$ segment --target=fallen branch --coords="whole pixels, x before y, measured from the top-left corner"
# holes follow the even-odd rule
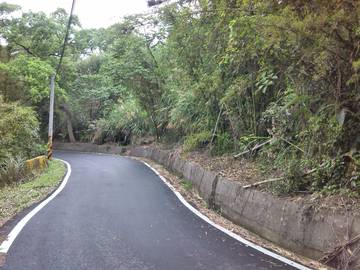
[[[252,187],[258,186],[262,184],[274,182],[279,181],[284,179],[286,177],[277,177],[279,178],[274,178],[265,180],[251,184],[243,186],[244,190],[245,189]]]
[[[281,137],[279,137],[280,139],[292,146],[297,149],[303,153],[305,153],[305,151],[296,145],[285,139]]]
[[[340,256],[343,252],[348,253],[350,253],[350,258],[352,254],[353,256],[352,252],[349,252],[351,246],[360,240],[360,234],[359,234],[347,242],[340,246],[335,247],[333,251],[326,254],[320,261],[326,264],[328,264],[332,262]]]
[[[274,178],[261,181],[251,184],[243,186],[244,190],[245,189],[252,187],[258,186],[264,184],[278,181],[283,180],[287,177],[277,177],[279,178]],[[300,177],[302,177],[306,176],[315,172],[319,169],[317,168],[310,170],[305,173]],[[320,168],[322,165],[321,163]]]
[[[240,153],[233,156],[235,158],[237,158],[245,154],[250,153],[257,150],[265,145],[266,145],[272,142],[274,140],[272,139],[269,140],[264,142],[260,144],[255,145],[253,148]]]
[[[275,139],[273,138],[260,144],[256,144],[254,148],[247,150],[233,156],[235,158],[237,158],[248,153],[250,153],[257,150],[265,145],[266,145],[270,143]],[[303,153],[305,153],[305,151],[296,145],[285,139],[281,137],[278,138],[280,139],[297,149]]]

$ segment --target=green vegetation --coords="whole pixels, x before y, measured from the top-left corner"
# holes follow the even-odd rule
[[[182,180],[180,183],[183,188],[187,191],[189,191],[193,189],[193,185],[192,182],[186,180]]]
[[[205,131],[198,133],[194,133],[186,137],[184,143],[184,147],[183,147],[185,151],[192,151],[197,149],[206,147],[206,145],[208,145],[211,139],[211,133],[207,131]]]
[[[16,103],[4,103],[0,95],[0,116],[1,114],[0,123],[0,163],[5,162],[8,158],[29,156],[36,155],[41,147],[39,145],[39,123],[37,119],[36,114],[31,108],[22,106]]]
[[[54,160],[49,162],[49,166],[43,172],[37,173],[32,177],[20,183],[17,183],[0,188],[0,226],[3,224],[17,213],[37,202],[41,201],[43,199],[57,187],[65,174],[66,169],[62,161]]]
[[[16,158],[10,157],[4,161],[1,165],[0,170],[0,187],[2,187],[8,184],[17,183],[15,182],[20,182],[28,175],[25,171],[24,160],[20,158]]]
[[[313,1],[198,0],[165,2],[152,14],[130,16],[105,29],[82,29],[76,16],[72,23],[69,44],[65,54],[64,63],[56,84],[56,101],[55,134],[59,140],[128,144],[137,136],[151,135],[160,141],[183,143],[186,151],[208,147],[213,155],[248,152],[240,157],[255,158],[264,170],[276,169],[286,180],[276,183],[275,190],[282,193],[322,191],[328,193],[344,192],[360,195],[360,170],[359,166],[360,136],[360,46],[360,1],[317,0]],[[0,52],[0,94],[6,103],[16,102],[21,106],[30,106],[36,113],[42,131],[39,136],[44,140],[47,115],[48,78],[57,62],[67,16],[65,10],[59,9],[49,16],[42,13],[24,12],[21,18],[11,19],[6,15],[18,7],[2,4],[0,8],[1,35],[7,42]],[[158,2],[150,1],[152,6]],[[17,151],[6,149],[9,153]]]

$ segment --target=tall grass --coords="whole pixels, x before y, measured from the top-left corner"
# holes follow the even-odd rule
[[[21,182],[26,176],[26,174],[24,164],[24,160],[22,157],[18,156],[19,157],[11,157],[7,159],[0,164],[0,186],[4,186],[10,184],[18,182]]]

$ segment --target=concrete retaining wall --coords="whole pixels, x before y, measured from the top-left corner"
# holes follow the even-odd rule
[[[184,160],[177,154],[170,151],[161,150],[150,147],[132,147],[128,155],[149,158],[163,165],[170,170],[191,182],[210,207],[220,210],[223,215],[232,221],[269,240],[283,247],[313,259],[318,259],[338,245],[347,241],[347,231],[351,232],[350,238],[360,234],[360,214],[347,214],[342,211],[327,209],[315,210],[313,206],[300,199],[295,201],[286,200],[255,189],[243,189],[240,183],[221,177],[210,171],[204,169],[197,164]],[[102,146],[92,146],[88,144],[55,144],[56,149],[116,153],[123,153],[124,149],[120,147]]]
[[[124,147],[113,145],[99,145],[88,143],[68,143],[54,142],[53,147],[54,149],[59,150],[73,151],[90,152],[104,153],[117,154],[121,154],[125,152],[126,148]]]
[[[220,210],[223,216],[259,235],[283,247],[310,258],[318,259],[338,245],[347,241],[348,223],[352,238],[360,233],[360,215],[354,215],[347,216],[344,212],[327,209],[315,210],[313,206],[301,200],[292,201],[287,199],[283,199],[255,189],[243,189],[240,183],[220,177],[196,164],[186,161],[176,154],[170,152],[148,147],[135,147],[130,150],[130,155],[149,158],[163,165],[191,182],[210,206]]]
[[[32,172],[34,170],[42,170],[46,168],[48,164],[47,163],[47,157],[45,156],[39,156],[25,161],[25,172],[28,173]]]

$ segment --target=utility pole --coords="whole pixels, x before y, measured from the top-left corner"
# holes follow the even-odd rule
[[[54,105],[54,98],[55,78],[55,74],[53,74],[52,76],[51,74],[50,89],[50,98],[49,117],[48,137],[47,152],[47,156],[48,160],[51,160],[52,158],[52,152],[53,132],[53,125]]]
[[[65,50],[70,30],[71,26],[72,19],[74,7],[75,5],[75,0],[73,0],[70,13],[69,18],[67,25],[65,36],[61,51],[60,59],[56,69],[56,73],[51,75],[50,88],[50,98],[49,119],[48,135],[47,154],[47,159],[50,160],[52,159],[53,137],[53,127],[54,105],[54,97],[55,79],[59,72],[64,55]]]

